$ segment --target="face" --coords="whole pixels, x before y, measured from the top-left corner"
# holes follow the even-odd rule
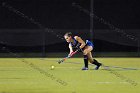
[[[64,36],[65,39],[68,43],[71,42],[71,36]]]

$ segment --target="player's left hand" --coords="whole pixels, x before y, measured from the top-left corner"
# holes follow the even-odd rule
[[[77,50],[73,52],[67,57],[72,57],[74,54],[78,52],[78,50]]]

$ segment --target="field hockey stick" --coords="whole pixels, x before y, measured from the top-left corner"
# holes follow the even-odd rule
[[[71,54],[64,58],[58,61],[59,64],[63,62],[67,59],[72,57],[72,56],[78,52],[78,50],[75,51],[71,53]]]

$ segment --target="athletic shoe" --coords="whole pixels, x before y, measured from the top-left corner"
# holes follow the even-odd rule
[[[87,67],[83,67],[82,70],[88,70],[88,68]]]
[[[95,70],[98,70],[100,67],[101,66],[103,65],[100,63],[95,67]]]

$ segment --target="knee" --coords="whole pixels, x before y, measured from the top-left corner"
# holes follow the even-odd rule
[[[83,53],[83,55],[87,55],[88,52],[84,50]]]

